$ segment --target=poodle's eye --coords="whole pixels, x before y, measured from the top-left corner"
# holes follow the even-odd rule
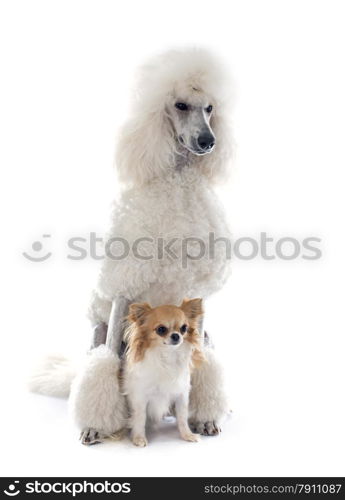
[[[175,107],[180,110],[183,111],[187,111],[188,109],[188,105],[185,103],[181,102],[177,102],[176,104],[175,102]]]
[[[210,105],[206,108],[206,112],[209,113],[211,113],[212,109],[213,111],[213,107],[214,106]]]
[[[167,328],[165,326],[161,325],[156,328],[156,331],[159,336],[160,335],[165,335],[167,332]]]
[[[181,334],[182,334],[186,333],[187,329],[188,328],[186,324],[183,324],[180,329]]]

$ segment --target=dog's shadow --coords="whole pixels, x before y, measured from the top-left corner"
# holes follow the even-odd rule
[[[180,439],[180,438],[175,417],[171,416],[163,418],[161,422],[153,426],[149,426],[147,429],[147,438],[150,443],[156,442],[160,442],[175,441]]]
[[[176,420],[174,416],[169,416],[163,418],[161,422],[153,426],[149,424],[146,429],[146,434],[149,444],[155,443],[162,443],[175,442],[181,440],[178,430]],[[129,447],[133,447],[130,437],[130,430],[124,432],[120,432],[114,435],[109,439],[105,439],[105,444],[113,445],[117,442]]]

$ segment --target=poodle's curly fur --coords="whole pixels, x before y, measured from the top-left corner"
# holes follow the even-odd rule
[[[168,255],[146,260],[136,258],[131,250],[126,259],[105,258],[93,298],[90,314],[93,323],[108,322],[112,300],[120,295],[134,301],[147,301],[154,306],[166,303],[179,304],[184,297],[207,297],[222,286],[228,274],[228,262],[225,258],[224,245],[220,241],[215,247],[215,256],[209,256],[209,240],[211,232],[214,238],[229,238],[229,233],[225,217],[212,187],[226,178],[233,146],[231,128],[228,122],[229,112],[229,83],[215,58],[204,50],[171,51],[152,60],[139,71],[130,117],[121,132],[116,155],[116,166],[121,180],[125,185],[121,199],[114,204],[108,238],[124,238],[132,249],[135,241],[143,237],[137,250],[143,255],[157,257],[158,239],[166,243],[177,238],[170,248],[177,258]],[[189,155],[186,165],[180,170],[175,167],[181,153],[177,149],[174,127],[167,111],[167,102],[182,95],[186,100],[193,91],[195,87],[213,102],[214,111],[211,118],[211,125],[216,137],[216,147],[212,153],[201,156]],[[183,258],[182,239],[188,247],[188,255],[197,256],[201,249],[197,238],[205,243],[205,256],[201,259],[188,259],[187,266]],[[124,245],[118,240],[110,247],[112,255],[120,255]]]
[[[224,237],[228,242],[229,234],[225,215],[214,191],[214,185],[226,177],[233,144],[230,127],[227,122],[229,86],[215,58],[203,50],[171,51],[152,60],[139,73],[130,118],[123,128],[118,145],[116,161],[119,177],[124,185],[122,196],[114,206],[108,240],[110,253],[104,259],[90,309],[91,322],[104,329],[116,304],[135,302],[147,302],[154,306],[165,304],[179,305],[185,297],[206,297],[222,287],[228,274],[229,264],[224,247]],[[114,349],[96,342],[83,369],[79,370],[72,386],[71,407],[77,423],[82,430],[83,444],[92,444],[121,429],[126,418],[125,404],[114,377],[119,367],[119,359]],[[216,435],[219,431],[219,423],[228,410],[228,402],[223,388],[222,371],[213,351],[209,346],[204,346],[204,354],[206,361],[192,377],[189,407],[190,425],[199,433]],[[178,99],[188,100],[193,98],[203,103],[199,108],[207,126],[215,136],[216,144],[212,151],[202,155],[182,146],[170,113]],[[75,373],[54,359],[32,379],[31,390],[52,394],[67,394]],[[63,383],[55,380],[55,373],[65,372]],[[123,242],[129,250],[125,258],[115,258],[124,251]],[[204,115],[210,102],[213,106],[212,114]],[[210,238],[218,241],[211,250]],[[161,252],[165,245],[169,245],[168,251]],[[199,256],[202,243],[204,256]],[[142,258],[137,258],[134,246]]]

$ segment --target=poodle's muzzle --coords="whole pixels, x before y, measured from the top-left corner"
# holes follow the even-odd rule
[[[182,145],[187,149],[194,154],[201,156],[212,152],[214,148],[215,144],[215,137],[209,129],[208,131],[200,133],[198,136],[192,136],[190,139],[190,145],[185,141],[182,135],[178,136],[178,139],[181,145]]]
[[[213,134],[211,134],[208,130],[208,132],[200,134],[198,138],[197,139],[197,143],[200,149],[203,153],[207,153],[211,152],[215,144],[215,138]]]
[[[174,113],[172,117],[173,124],[180,144],[190,152],[196,155],[204,155],[212,152],[215,145],[216,139],[210,125],[210,114],[207,113],[204,106],[193,106],[189,105],[188,110],[183,112],[174,110]]]

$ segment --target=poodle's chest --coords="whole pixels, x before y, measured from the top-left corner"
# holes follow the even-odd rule
[[[204,183],[177,185],[165,181],[147,188],[126,193],[115,208],[109,241],[115,242],[107,247],[109,254],[103,263],[99,288],[105,296],[112,297],[115,293],[128,297],[147,301],[154,305],[162,303],[179,303],[183,297],[206,297],[221,287],[228,276],[230,238],[225,216],[222,208],[213,191]]]
[[[197,185],[179,186],[168,185],[154,186],[151,190],[147,189],[126,201],[119,207],[121,232],[126,232],[130,236],[152,238],[157,238],[168,241],[174,238],[184,239],[189,238],[198,238],[207,243],[212,233],[217,233],[219,237],[228,237],[227,224],[223,210],[215,194],[204,186]],[[130,221],[132,226],[127,226]]]

